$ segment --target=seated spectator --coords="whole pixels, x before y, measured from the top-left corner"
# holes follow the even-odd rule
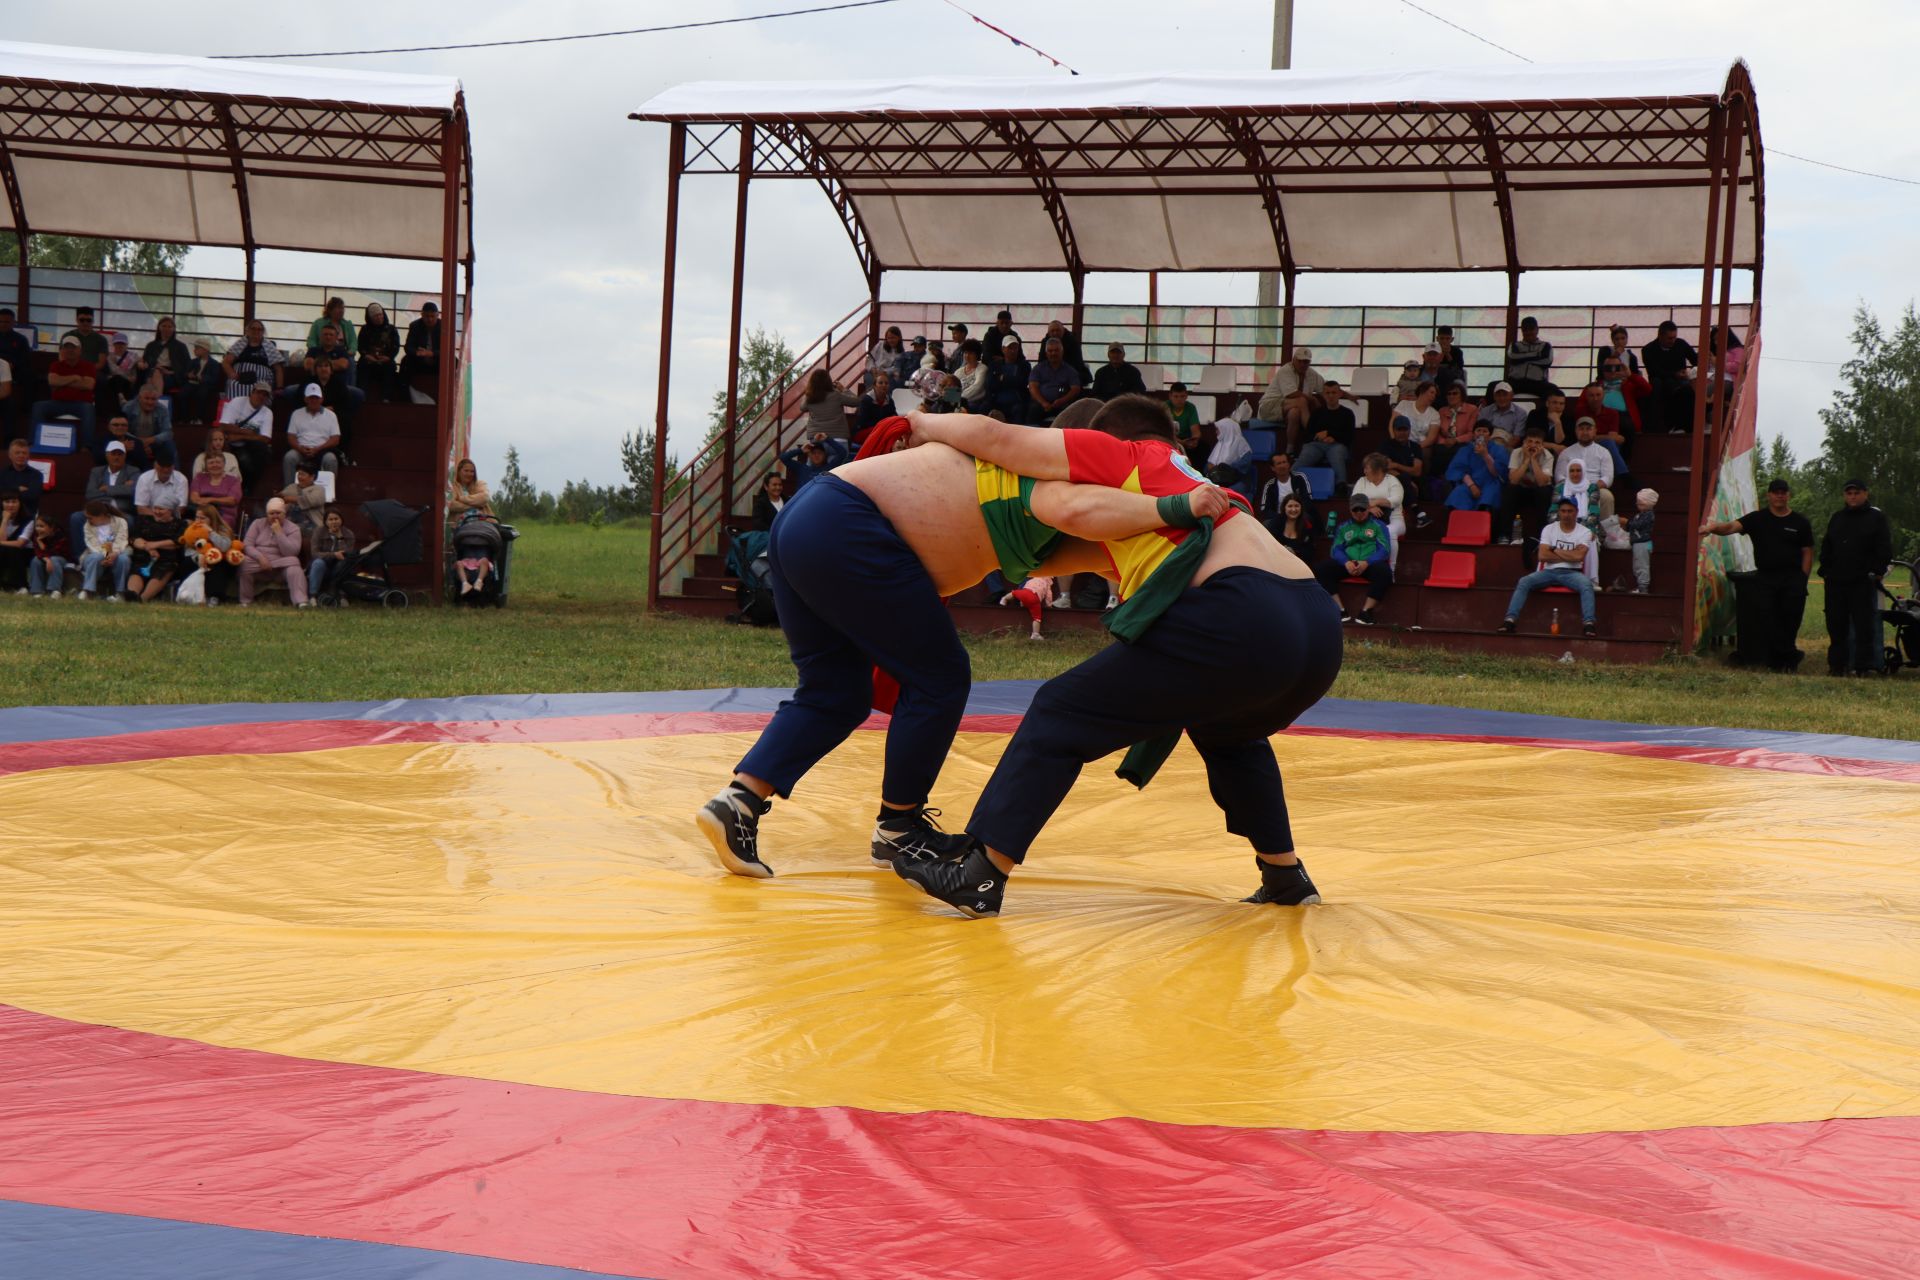
[[[1315,575],[1326,590],[1337,599],[1339,584],[1346,578],[1360,578],[1366,581],[1368,589],[1362,608],[1356,616],[1341,608],[1341,621],[1373,626],[1377,607],[1392,587],[1391,536],[1384,525],[1372,516],[1368,497],[1355,492],[1349,499],[1349,519],[1335,529],[1329,555],[1315,566]]]
[[[982,339],[983,357],[990,365],[1003,358],[1003,348],[1008,341],[1020,342],[1019,335],[1012,329],[1012,316],[1009,310],[1002,309],[997,313],[994,326],[985,332]]]
[[[0,444],[10,440],[27,417],[31,406],[37,398],[38,377],[34,349],[23,334],[15,328],[15,314],[11,307],[0,307],[0,361],[7,365],[6,394],[0,401]]]
[[[1097,399],[1105,401],[1122,394],[1148,394],[1139,368],[1127,362],[1125,348],[1121,343],[1109,344],[1107,352],[1107,363],[1095,372],[1091,394]]]
[[[1644,409],[1648,430],[1673,434],[1685,433],[1691,429],[1694,406],[1693,371],[1700,361],[1696,350],[1678,336],[1677,324],[1670,320],[1661,322],[1656,339],[1642,347],[1645,374],[1650,386]]]
[[[916,373],[923,368],[930,354],[928,342],[924,335],[917,335],[908,341],[906,351],[896,359],[894,380],[896,387],[905,387]]]
[[[1464,390],[1466,379],[1465,353],[1454,342],[1454,335],[1451,325],[1441,325],[1436,329],[1434,345],[1439,354],[1439,371],[1433,376],[1443,401],[1451,387],[1459,384]]]
[[[31,556],[28,568],[28,590],[31,595],[59,598],[63,592],[65,572],[74,558],[68,538],[58,530],[54,517],[41,512],[32,519]]]
[[[5,466],[0,468],[0,496],[11,494],[19,497],[23,512],[30,517],[38,512],[44,488],[44,478],[40,470],[30,465],[30,450],[28,441],[22,437],[8,443]]]
[[[313,533],[310,540],[311,552],[308,568],[309,597],[315,599],[329,592],[338,577],[344,562],[354,552],[356,540],[353,532],[345,527],[343,516],[337,508],[324,509],[321,527]]]
[[[405,399],[399,377],[399,358],[401,337],[395,325],[389,322],[383,307],[377,303],[368,303],[355,341],[349,343],[357,353],[354,384],[377,404]]]
[[[1583,463],[1576,459],[1571,462],[1565,477],[1558,486],[1554,501],[1571,498],[1576,503],[1576,520],[1596,536],[1590,559],[1583,565],[1583,571],[1597,580],[1598,570],[1599,525],[1602,518],[1601,509],[1603,494],[1610,514],[1612,499],[1587,472]]]
[[[484,590],[489,579],[498,572],[484,544],[473,544],[461,549],[465,552],[455,562],[460,597]]]
[[[1470,443],[1456,452],[1444,477],[1453,485],[1445,501],[1448,508],[1460,510],[1493,510],[1499,508],[1502,498],[1502,483],[1507,474],[1508,455],[1505,447],[1492,439],[1489,425],[1483,420],[1475,421]]]
[[[271,404],[272,384],[264,379],[255,382],[248,393],[241,398],[228,400],[220,416],[220,427],[230,448],[237,456],[244,487],[251,489],[258,475],[265,470],[270,456],[274,424]]]
[[[1598,439],[1594,420],[1583,416],[1575,423],[1575,441],[1560,452],[1555,464],[1556,479],[1565,480],[1573,463],[1584,464],[1584,475],[1600,488],[1600,507],[1594,521],[1615,515],[1615,500],[1611,490],[1619,473],[1616,469],[1616,454]]]
[[[208,432],[204,448],[195,458],[191,471],[196,476],[205,472],[208,458],[213,455],[220,455],[224,464],[224,475],[238,478],[241,474],[238,459],[232,451],[226,448],[226,435],[223,428],[214,425]]]
[[[1526,427],[1540,426],[1548,448],[1557,455],[1561,449],[1573,443],[1575,437],[1572,417],[1568,416],[1566,396],[1556,390],[1544,396],[1541,401],[1528,415]]]
[[[80,559],[82,583],[78,598],[84,600],[93,599],[99,591],[101,578],[106,577],[112,585],[105,598],[115,603],[123,599],[132,565],[127,522],[107,502],[95,501],[87,504],[84,511],[86,523]]]
[[[315,375],[319,367],[324,363],[351,386],[352,354],[339,327],[331,322],[318,327],[318,340],[307,347],[302,355],[302,367],[308,380],[316,380]]]
[[[1605,405],[1605,387],[1596,379],[1581,390],[1581,394],[1569,403],[1569,410],[1577,422],[1580,417],[1590,417],[1596,422],[1597,437],[1612,440],[1616,446],[1623,444],[1625,438],[1621,430],[1621,413]]]
[[[283,488],[279,496],[286,505],[289,519],[305,534],[310,534],[320,527],[328,503],[326,490],[317,482],[318,472],[316,465],[309,460],[302,460],[296,465],[294,482]],[[451,500],[448,509],[449,518],[453,515]]]
[[[1306,425],[1307,441],[1300,447],[1297,463],[1299,467],[1327,466],[1334,470],[1336,484],[1346,484],[1356,428],[1354,414],[1341,400],[1341,385],[1325,379],[1320,388],[1320,404],[1309,416]]]
[[[873,388],[877,374],[885,374],[891,383],[897,377],[899,360],[907,353],[901,330],[898,326],[888,326],[879,342],[869,351],[863,375],[863,383],[868,389]]]
[[[228,523],[236,521],[239,516],[242,493],[239,475],[227,473],[225,453],[214,453],[206,458],[206,469],[192,477],[189,486],[189,501],[196,506],[210,506],[219,512]]]
[[[1302,433],[1308,431],[1309,420],[1323,404],[1324,378],[1312,368],[1312,351],[1304,347],[1298,347],[1293,351],[1291,360],[1277,368],[1256,408],[1254,426],[1284,431],[1287,453],[1298,454]]]
[[[296,466],[303,460],[315,462],[325,471],[338,472],[336,451],[340,444],[340,425],[334,412],[323,405],[322,388],[317,384],[309,382],[304,389],[304,405],[294,412],[288,423],[287,434],[291,447],[283,457],[283,483],[292,483]]]
[[[1426,380],[1422,374],[1422,361],[1418,359],[1410,359],[1404,362],[1402,372],[1394,386],[1394,399],[1397,404],[1412,399],[1421,382]]]
[[[755,496],[753,504],[753,529],[757,531],[769,531],[775,519],[785,505],[785,481],[777,470],[766,475],[761,489]],[[887,375],[883,373],[877,376],[883,379]]]
[[[806,482],[844,463],[849,455],[846,445],[841,441],[829,437],[824,433],[817,433],[801,445],[780,455],[780,459],[786,468],[787,486],[791,493],[797,493]]]
[[[1707,393],[1710,403],[1722,395],[1731,392],[1744,365],[1746,352],[1739,336],[1717,325],[1709,332],[1709,348],[1714,375],[1707,380]],[[1727,342],[1723,355],[1722,346],[1723,333]]]
[[[1519,615],[1531,593],[1546,586],[1568,587],[1579,594],[1585,637],[1597,635],[1595,583],[1583,569],[1594,546],[1594,534],[1577,520],[1577,505],[1572,498],[1561,497],[1557,504],[1558,520],[1543,530],[1538,550],[1538,569],[1520,579],[1510,599],[1500,630],[1509,634],[1516,630]]]
[[[95,444],[94,453],[96,457],[104,457],[106,452],[117,442],[124,450],[127,463],[137,471],[151,468],[152,458],[145,444],[132,435],[126,416],[117,413],[108,418],[105,432]]]
[[[264,381],[270,396],[280,384],[284,375],[286,356],[271,339],[266,337],[263,323],[258,320],[249,320],[244,329],[244,337],[231,344],[221,362],[227,379],[225,393],[230,409],[234,402],[246,403],[250,389]]]
[[[346,304],[343,298],[333,297],[326,302],[322,314],[314,319],[310,324],[306,345],[308,349],[338,345],[351,354],[356,345],[356,332],[352,321],[346,317]],[[325,329],[333,328],[338,340],[336,344],[328,344],[323,335]]]
[[[1027,579],[1021,586],[1003,595],[999,603],[1003,606],[1017,604],[1028,612],[1031,622],[1029,640],[1034,641],[1043,641],[1042,626],[1043,611],[1053,600],[1053,578],[1044,576],[1035,576]]]
[[[400,374],[405,384],[416,378],[437,379],[442,338],[442,328],[437,304],[431,301],[422,304],[419,318],[410,324],[404,343]]]
[[[491,519],[495,518],[495,513],[491,507],[488,486],[478,477],[476,464],[469,458],[462,458],[457,463],[447,502],[447,516],[450,523],[457,523],[472,511]]]
[[[1543,433],[1537,427],[1526,431],[1520,447],[1513,451],[1504,473],[1508,482],[1493,523],[1495,544],[1508,544],[1515,540],[1515,526],[1518,521],[1520,539],[1528,549],[1524,554],[1529,554],[1541,527],[1549,520],[1555,487],[1553,477],[1554,455],[1546,447]]]
[[[1169,388],[1167,407],[1174,424],[1177,443],[1197,468],[1200,464],[1195,459],[1196,451],[1203,458],[1206,450],[1196,406],[1190,403],[1189,390],[1183,382],[1175,381]]]
[[[1528,418],[1528,410],[1514,402],[1514,388],[1504,381],[1493,385],[1490,404],[1483,402],[1478,408],[1475,421],[1487,424],[1492,439],[1504,446],[1510,446],[1521,438]]]
[[[1441,350],[1437,343],[1430,343],[1421,351],[1418,381],[1432,383],[1436,389],[1436,400],[1441,392],[1440,379],[1442,373]]]
[[[120,413],[127,419],[131,435],[140,442],[151,457],[159,445],[172,445],[173,427],[170,408],[154,386],[148,385],[140,388],[136,398],[120,407]]]
[[[180,510],[161,507],[138,517],[131,542],[132,562],[130,577],[136,599],[144,603],[158,598],[179,574],[181,541],[184,524]]]
[[[1602,406],[1615,413],[1623,436],[1638,435],[1644,428],[1644,408],[1652,392],[1651,386],[1642,375],[1627,373],[1624,365],[1615,358],[1604,363],[1600,381]]]
[[[141,474],[135,482],[134,495],[135,516],[147,515],[163,509],[180,510],[188,506],[190,494],[189,480],[178,471],[171,444],[156,447],[153,456],[153,467]]]
[[[1443,474],[1456,451],[1471,442],[1473,425],[1478,415],[1478,406],[1467,401],[1465,384],[1457,382],[1445,389],[1443,403],[1438,406],[1438,418],[1434,430],[1427,438],[1421,452],[1431,474]]]
[[[1091,385],[1092,376],[1085,360],[1079,335],[1068,329],[1063,321],[1055,320],[1048,323],[1044,340],[1057,340],[1061,343],[1063,358],[1079,375],[1081,388]]]
[[[869,433],[884,419],[897,414],[892,398],[893,386],[890,373],[883,370],[874,373],[869,390],[860,397],[851,436],[852,442],[856,445],[863,443]]]
[[[801,425],[804,433],[825,433],[838,438],[849,435],[845,411],[858,407],[861,398],[843,389],[824,368],[816,368],[809,376],[802,400],[804,421]]]
[[[85,359],[79,341],[71,335],[62,339],[58,354],[47,370],[48,399],[33,403],[29,416],[30,429],[57,419],[76,419],[79,424],[77,443],[94,439],[97,421],[95,401],[100,369],[95,362]]]
[[[211,506],[200,507],[182,533],[181,540],[185,549],[184,558],[189,567],[196,564],[205,571],[205,601],[209,606],[234,597],[238,571],[228,558],[228,553],[239,540],[230,524]]]
[[[32,556],[31,541],[35,517],[24,511],[18,492],[10,492],[0,497],[0,591],[29,595],[27,584],[28,568]]]
[[[319,386],[322,405],[333,413],[340,429],[340,452],[344,455],[358,409],[365,399],[364,393],[349,385],[333,361],[323,358],[314,362],[307,386]],[[296,384],[280,393],[279,399],[284,404],[292,405],[304,399],[304,388]]]
[[[982,358],[982,348],[979,342],[969,339],[959,345],[959,364],[952,372],[958,387],[961,405],[969,412],[984,414],[989,408],[989,370]]]
[[[1081,396],[1085,384],[1078,369],[1068,361],[1062,338],[1050,335],[1045,342],[1042,362],[1033,367],[1029,388],[1033,406],[1031,421],[1039,425],[1047,425],[1070,403]]]
[[[1404,418],[1396,417],[1390,425],[1388,440],[1383,444],[1381,453],[1385,457],[1389,473],[1401,482],[1404,494],[1403,515],[1414,522],[1414,528],[1426,528],[1431,522],[1431,516],[1420,508],[1421,489],[1426,473],[1426,461],[1421,449],[1411,441],[1410,426]]]
[[[1314,525],[1309,506],[1297,495],[1289,492],[1281,504],[1277,520],[1268,526],[1276,540],[1308,566],[1314,565],[1313,546],[1315,533]]]
[[[191,358],[185,345],[176,337],[176,326],[173,318],[162,316],[156,323],[154,338],[145,345],[135,361],[134,372],[136,385],[155,383],[162,394],[168,397],[179,397],[188,389]]]
[[[104,448],[105,463],[92,468],[84,493],[82,509],[74,512],[69,518],[67,533],[69,547],[78,547],[83,543],[86,518],[84,506],[95,501],[106,501],[131,525],[135,512],[136,485],[141,471],[129,461],[127,446],[118,439],[110,439]]]
[[[1435,405],[1438,388],[1432,381],[1423,380],[1416,385],[1414,395],[1397,403],[1390,416],[1390,421],[1405,419],[1409,425],[1409,437],[1413,443],[1424,451],[1431,447],[1441,416],[1440,411]]]
[[[1276,528],[1286,499],[1290,496],[1298,498],[1310,514],[1312,510],[1311,490],[1306,478],[1294,472],[1291,459],[1283,452],[1271,455],[1269,476],[1262,482],[1257,505],[1257,511],[1263,523],[1271,532]]]
[[[1630,334],[1626,327],[1616,324],[1610,328],[1610,345],[1601,347],[1596,354],[1595,374],[1604,375],[1605,367],[1611,359],[1619,361],[1625,371],[1635,376],[1642,375],[1642,370],[1639,355],[1630,348]]]
[[[1540,339],[1538,319],[1530,316],[1521,320],[1520,336],[1508,345],[1505,353],[1504,380],[1516,392],[1542,396],[1559,389],[1549,380],[1554,357],[1552,344]]]
[[[1391,537],[1389,566],[1396,569],[1399,544],[1407,534],[1403,511],[1406,499],[1404,486],[1388,469],[1388,459],[1382,452],[1367,454],[1362,463],[1363,475],[1353,486],[1352,494],[1367,498],[1373,518],[1385,524]]]
[[[930,340],[928,352],[921,360],[921,368],[935,367],[944,372],[949,372],[953,363],[942,340]]]
[[[1222,487],[1238,487],[1251,478],[1256,464],[1239,424],[1230,418],[1215,424],[1216,440],[1208,455],[1204,473],[1211,482]],[[1090,425],[1092,415],[1086,410],[1103,402],[1088,399],[1061,418],[1064,422],[1069,417],[1086,416],[1084,421],[1076,420],[1070,424],[1077,427]]]
[[[1008,334],[1000,349],[1000,359],[989,368],[990,412],[996,412],[1012,423],[1026,423],[1030,421],[1033,402],[1030,385],[1032,381],[1032,367],[1025,355],[1019,336]]]
[[[224,392],[226,381],[224,368],[211,354],[211,344],[206,338],[193,341],[191,358],[185,373],[185,387],[176,401],[179,420],[192,423],[208,423],[215,419],[219,402]]]
[[[121,402],[135,395],[140,382],[137,370],[137,358],[130,352],[128,338],[122,332],[111,335],[109,352],[101,374],[101,383],[96,396],[96,404],[102,408]]]
[[[288,517],[284,500],[275,496],[267,502],[265,515],[254,520],[247,530],[244,541],[244,559],[239,568],[239,594],[241,608],[250,607],[256,592],[256,579],[260,574],[278,575],[286,582],[290,598],[297,607],[306,607],[311,603],[307,594],[307,580],[300,565],[301,531]]]

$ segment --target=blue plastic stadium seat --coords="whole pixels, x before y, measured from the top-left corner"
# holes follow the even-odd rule
[[[1276,431],[1265,428],[1245,428],[1242,435],[1252,451],[1256,475],[1267,465],[1268,461],[1278,449],[1278,435]]]
[[[1298,469],[1298,474],[1307,480],[1312,499],[1316,502],[1324,502],[1335,496],[1335,474],[1333,469],[1328,467],[1304,467]]]

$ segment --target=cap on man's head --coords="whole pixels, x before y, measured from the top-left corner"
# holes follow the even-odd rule
[[[76,338],[69,336],[61,339],[60,346],[63,350],[68,347],[78,348],[80,344]]]
[[[1857,478],[1847,480],[1843,487],[1843,492],[1857,490],[1863,492],[1869,491],[1869,487],[1866,482]]]
[[[1355,490],[1349,497],[1349,508],[1353,510],[1361,509],[1370,506],[1370,499],[1362,492]]]
[[[1537,317],[1529,316],[1524,318],[1519,322],[1522,329],[1539,327]]]
[[[1582,416],[1576,419],[1576,429],[1580,426],[1597,426],[1596,420],[1590,416]]]
[[[1556,505],[1578,508],[1578,502],[1570,496],[1562,495],[1557,501]]]
[[[193,342],[192,347],[194,351],[206,351],[210,353],[211,349],[211,344],[209,340],[205,338],[198,338]]]
[[[969,332],[967,324],[959,322],[954,322],[948,326],[949,332],[964,335]]]
[[[1767,493],[1791,493],[1791,487],[1785,478],[1776,478],[1768,485]]]
[[[263,391],[271,394],[274,388],[272,382],[268,380],[262,379],[257,381],[252,385],[251,390],[256,391]]]
[[[127,451],[124,443],[119,440],[115,439],[109,441],[104,448],[107,453],[119,452],[123,454]]]
[[[1415,372],[1419,370],[1421,366],[1421,361],[1414,359],[1408,359],[1403,364],[1403,369],[1408,372]]]
[[[1109,344],[1107,348],[1107,353],[1112,354],[1116,353],[1125,354],[1125,349],[1123,345],[1117,342]]]
[[[1293,359],[1297,361],[1303,360],[1310,361],[1313,354],[1310,349],[1303,347],[1296,347],[1293,352]]]
[[[1443,354],[1440,348],[1437,344],[1430,343],[1423,349],[1423,355],[1438,355]]]
[[[910,345],[925,345],[929,339],[924,335],[916,335],[910,341]]]
[[[1404,430],[1411,431],[1411,420],[1405,415],[1394,415],[1390,424],[1390,429],[1396,431]]]
[[[117,332],[110,336],[110,345],[115,346],[124,346],[128,345],[128,340],[125,334]]]
[[[1496,395],[1502,391],[1512,395],[1513,389],[1511,384],[1505,381],[1501,381],[1494,385],[1493,390]]]
[[[320,398],[324,395],[322,389],[318,383],[310,383],[305,386],[303,396],[307,398]]]

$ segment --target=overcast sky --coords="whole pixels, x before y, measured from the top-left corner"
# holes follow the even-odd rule
[[[860,78],[903,74],[1066,75],[935,0],[904,0],[874,8],[689,32],[497,50],[317,60],[315,65],[449,74],[465,82],[475,142],[477,266],[474,449],[483,475],[496,478],[510,442],[536,481],[554,490],[568,477],[616,478],[618,436],[653,422],[667,128],[625,119],[658,89],[687,80]],[[1845,165],[1920,179],[1920,145],[1911,128],[1911,50],[1920,45],[1920,6],[1909,0],[1831,0],[1814,11],[1779,0],[1615,0],[1603,6],[1536,0],[1449,0],[1426,6],[1539,62],[1746,56],[1753,70],[1765,144]],[[1848,354],[1849,314],[1861,300],[1888,316],[1912,298],[1920,253],[1920,189],[1831,172],[1774,155],[1767,164],[1767,353],[1760,426],[1812,451],[1837,367]],[[76,23],[56,5],[9,13],[9,39],[203,54],[421,44],[578,32],[772,11],[818,0],[711,0],[696,6],[653,0],[469,0],[461,6],[399,5],[365,13],[268,2],[244,6],[172,0],[164,23]],[[1264,69],[1270,53],[1271,0],[1187,0],[1173,5],[967,0],[967,7],[1089,74]],[[865,287],[845,235],[816,187],[768,182],[754,187],[745,314],[801,347],[862,299]],[[672,416],[679,452],[700,435],[708,400],[724,379],[732,183],[708,177],[684,187]],[[1514,60],[1395,0],[1298,0],[1293,62],[1300,68],[1454,67],[1467,90],[1479,71]],[[1500,304],[1505,283],[1497,277],[1307,277],[1300,282],[1300,303]],[[1698,301],[1698,273],[1529,276],[1522,305]],[[897,275],[888,277],[889,298],[1042,302],[1071,296],[1065,277]],[[438,287],[434,267],[263,252],[261,278],[409,288]],[[1252,277],[1161,277],[1162,302],[1250,304]],[[1092,279],[1090,302],[1143,303],[1144,276]],[[191,274],[238,275],[237,251],[197,250],[187,262]]]

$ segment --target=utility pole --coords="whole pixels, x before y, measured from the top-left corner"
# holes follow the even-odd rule
[[[1289,70],[1291,66],[1292,35],[1294,0],[1275,0],[1271,67],[1275,70]],[[1280,305],[1279,276],[1277,272],[1261,272],[1258,278],[1257,305],[1263,308],[1273,308]]]

